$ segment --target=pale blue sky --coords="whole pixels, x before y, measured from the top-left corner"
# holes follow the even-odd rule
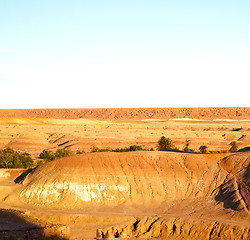
[[[203,1],[183,0],[153,0],[116,1],[52,0],[14,0],[10,1],[0,0],[0,85],[2,92],[0,96],[0,108],[87,107],[165,107],[250,106],[248,86],[250,78],[250,1],[210,0]]]

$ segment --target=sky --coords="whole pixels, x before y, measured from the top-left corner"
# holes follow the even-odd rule
[[[75,108],[180,107],[250,107],[249,87],[250,69],[250,0],[132,0],[52,0],[0,0],[0,109],[39,108]]]

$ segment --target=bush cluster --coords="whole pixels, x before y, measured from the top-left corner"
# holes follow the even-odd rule
[[[157,146],[157,150],[160,151],[166,151],[175,150],[179,151],[174,145],[171,139],[164,136],[162,136],[158,141]],[[234,141],[230,143],[230,147],[231,146],[229,150],[215,151],[209,151],[210,154],[211,153],[217,153],[224,152],[224,153],[229,151],[229,152],[233,153],[238,151],[238,146],[237,142]],[[207,149],[208,147],[205,145],[201,145],[199,148],[199,152],[202,153],[206,153],[208,152]],[[189,148],[190,143],[186,143],[185,147],[183,149],[184,152],[193,152],[193,150]]]
[[[32,166],[33,165],[33,161],[30,154],[26,152],[25,153],[17,152],[10,148],[5,148],[7,149],[0,150],[0,167],[3,168],[28,168]]]
[[[138,145],[131,145],[131,146],[123,148],[119,148],[113,149],[109,148],[101,149],[95,146],[93,146],[91,152],[123,152],[138,151],[148,151],[148,149],[145,149]],[[151,151],[153,151],[152,147],[150,150]]]
[[[53,161],[53,160],[64,157],[68,156],[73,154],[74,153],[70,151],[65,149],[57,149],[55,153],[49,150],[44,150],[40,153],[39,157],[40,159],[44,159],[45,162]]]
[[[33,166],[34,164],[30,154],[26,152],[23,153],[15,151],[11,148],[7,148],[0,151],[0,168],[28,168]],[[44,150],[40,153],[39,158],[44,160],[44,162],[47,162],[74,154],[73,152],[66,149],[57,149],[55,153],[49,150]],[[93,146],[91,152],[120,152],[143,151],[153,151],[153,148],[149,149],[145,149],[141,146],[137,145],[133,145],[123,148],[117,148],[113,149],[107,148],[102,149],[95,146]],[[162,151],[174,150],[178,150],[174,145],[171,139],[163,136],[159,140],[157,146],[157,150]],[[238,146],[237,142],[231,142],[229,152],[235,152],[238,150]],[[201,145],[199,149],[200,153],[207,153],[207,145]],[[189,152],[194,150],[189,149],[189,144],[188,142],[182,151]],[[77,150],[75,154],[80,154],[84,153],[84,151]],[[208,151],[212,153],[215,151]],[[223,153],[228,151],[224,150]]]

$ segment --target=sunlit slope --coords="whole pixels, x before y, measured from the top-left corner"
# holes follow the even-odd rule
[[[127,153],[91,153],[72,156],[56,160],[40,166],[25,178],[23,182],[23,186],[17,194],[22,202],[42,206],[71,209],[76,208],[84,208],[88,206],[117,206],[121,204],[125,206],[141,206],[144,208],[152,208],[164,205],[168,205],[179,200],[188,199],[195,199],[199,200],[212,199],[216,201],[222,201],[227,197],[224,192],[230,191],[231,185],[226,183],[232,178],[236,178],[240,181],[241,191],[247,199],[245,202],[245,209],[248,209],[249,193],[249,185],[245,181],[245,174],[249,172],[246,165],[249,160],[249,153],[236,154],[233,158],[237,158],[244,156],[244,163],[239,166],[242,173],[230,173],[228,169],[224,169],[223,164],[229,157],[217,164],[217,162],[224,157],[219,154],[192,154],[168,152],[131,152]],[[10,196],[7,200],[12,200]]]

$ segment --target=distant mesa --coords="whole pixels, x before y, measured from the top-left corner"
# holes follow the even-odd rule
[[[4,109],[0,110],[0,118],[46,118],[69,119],[78,119],[82,118],[91,119],[110,120],[129,119],[165,119],[180,118],[203,119],[250,119],[250,108],[243,107],[221,108],[211,107],[213,108],[113,108],[79,109],[14,109],[6,110]]]

